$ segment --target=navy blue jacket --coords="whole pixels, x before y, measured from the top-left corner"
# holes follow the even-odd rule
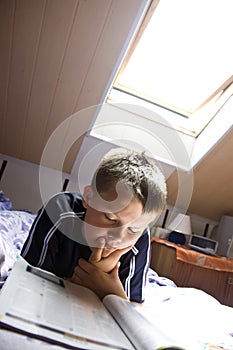
[[[23,247],[21,254],[28,263],[51,272],[60,277],[71,277],[79,259],[82,258],[88,260],[91,253],[91,250],[84,240],[81,231],[82,224],[85,216],[85,209],[82,204],[81,196],[77,193],[65,192],[57,194],[49,200],[45,206],[40,209],[36,218],[32,226],[27,239]],[[150,240],[149,229],[146,229],[136,243],[134,247],[120,258],[119,277],[130,300],[140,303],[144,301],[144,291],[146,280],[146,276],[150,260]]]

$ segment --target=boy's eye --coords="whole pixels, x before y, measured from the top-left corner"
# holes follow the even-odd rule
[[[140,230],[137,228],[128,228],[128,232],[131,234],[136,234],[140,233]]]
[[[116,221],[115,217],[112,216],[108,214],[104,214],[105,218],[110,221],[115,222],[116,222]]]

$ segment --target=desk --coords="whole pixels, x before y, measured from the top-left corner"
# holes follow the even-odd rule
[[[165,240],[157,238],[152,238],[151,247],[152,245],[151,267],[161,276],[163,276],[173,280],[178,286],[185,287],[194,287],[202,290],[213,296],[223,304],[233,307],[233,259],[217,256],[212,256],[197,252],[185,246],[180,246]]]

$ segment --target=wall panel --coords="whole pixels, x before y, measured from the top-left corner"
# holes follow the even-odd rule
[[[27,111],[29,103],[34,69],[36,60],[40,34],[45,4],[45,1],[29,0],[22,0],[15,3],[14,19],[12,24],[13,28],[12,30],[13,34],[9,66],[10,66],[10,70],[7,93],[6,120],[4,134],[4,143],[2,152],[12,156],[19,157],[21,156],[21,150],[26,124]]]

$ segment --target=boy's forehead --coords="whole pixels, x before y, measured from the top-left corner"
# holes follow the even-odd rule
[[[91,201],[92,205],[96,209],[100,211],[115,213],[117,213],[123,210],[129,206],[130,204],[135,206],[139,205],[142,206],[141,202],[134,196],[133,192],[126,187],[122,187],[118,186],[118,188],[111,188],[106,191],[99,193],[95,190]]]
[[[115,217],[125,224],[130,224],[131,226],[138,227],[146,226],[154,220],[157,214],[156,212],[144,213],[142,202],[131,193],[123,193],[117,197],[111,195],[111,191],[101,194],[101,196],[95,194],[89,204],[92,208],[100,212],[109,213],[117,216]],[[111,198],[115,198],[116,199],[111,200]]]
[[[149,213],[144,213],[144,212],[140,214],[142,215],[138,215],[138,217],[135,217],[134,220],[132,220],[130,225],[133,227],[138,227],[138,228],[147,226],[148,225],[155,220],[156,216],[156,213],[151,212]]]

